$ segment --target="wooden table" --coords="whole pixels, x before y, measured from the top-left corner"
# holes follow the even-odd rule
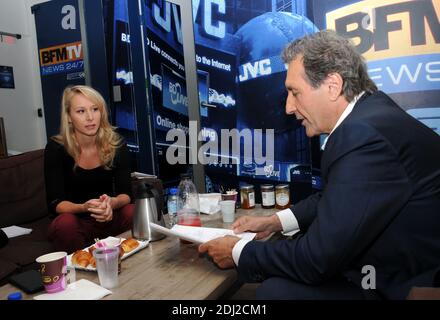
[[[223,270],[219,269],[210,261],[198,253],[196,244],[181,244],[178,238],[172,237],[167,237],[161,240],[152,242],[144,249],[122,261],[122,270],[119,276],[119,287],[110,290],[114,293],[106,296],[105,300],[128,300],[132,299],[137,300],[151,299],[160,300],[164,299],[168,300],[187,299],[191,300],[216,299],[220,297],[235,283],[237,277],[235,269]],[[231,224],[222,223],[220,212],[212,215],[201,214],[203,227],[218,227],[229,228]],[[236,216],[249,215],[270,215],[278,210],[272,209],[263,209],[257,204],[255,209],[248,210],[238,209]],[[77,280],[84,278],[99,284],[96,272],[76,270],[76,276]],[[7,294],[20,290],[10,284],[0,287],[0,300],[7,299]],[[131,230],[120,235],[124,237],[131,237]],[[33,295],[23,294],[23,299],[32,299]]]

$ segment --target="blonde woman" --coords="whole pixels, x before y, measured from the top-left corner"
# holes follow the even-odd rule
[[[56,249],[69,252],[85,247],[91,244],[95,238],[102,238],[112,235],[116,235],[131,228],[133,207],[130,203],[131,186],[130,181],[130,164],[128,151],[125,144],[108,121],[108,115],[103,97],[95,90],[87,86],[78,85],[64,89],[62,100],[60,133],[50,139],[45,148],[45,177],[48,208],[55,217],[49,228],[49,239],[53,242]]]

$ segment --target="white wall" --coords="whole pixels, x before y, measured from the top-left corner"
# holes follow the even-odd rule
[[[11,44],[0,43],[0,65],[13,66],[15,89],[0,89],[0,117],[4,118],[8,150],[10,154],[44,148],[46,141],[46,135],[44,118],[37,117],[37,109],[40,108],[44,110],[39,71],[38,54],[34,18],[29,8],[34,4],[44,2],[48,0],[0,0],[0,31],[16,34],[21,34],[22,38]]]

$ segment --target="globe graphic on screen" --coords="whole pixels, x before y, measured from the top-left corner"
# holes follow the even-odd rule
[[[279,56],[286,45],[294,40],[302,37],[307,34],[313,33],[319,31],[312,22],[306,17],[296,14],[285,12],[267,12],[251,20],[245,24],[234,34],[241,39],[240,44],[240,51],[239,62],[240,64],[248,61],[252,61],[278,55]]]
[[[268,12],[254,18],[242,26],[235,34],[237,36],[239,45],[238,63],[239,67],[247,64],[259,71],[257,63],[269,58],[271,62],[271,74],[257,74],[248,72],[243,76],[247,77],[245,81],[238,81],[238,93],[240,101],[237,127],[243,127],[269,129],[274,128],[276,133],[294,129],[300,125],[294,117],[285,115],[285,103],[287,95],[284,84],[286,72],[281,57],[281,53],[288,43],[305,35],[318,31],[317,27],[306,17],[300,15],[284,12]],[[267,69],[267,59],[264,65]]]

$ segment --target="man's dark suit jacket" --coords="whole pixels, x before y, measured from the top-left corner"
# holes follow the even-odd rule
[[[295,205],[292,209],[299,223],[301,234],[294,239],[271,242],[250,241],[242,251],[238,265],[239,276],[246,281],[261,281],[273,276],[289,278],[294,281],[314,285],[320,284],[333,277],[342,274],[361,287],[362,279],[367,273],[362,266],[371,265],[376,269],[376,292],[386,298],[404,299],[412,286],[431,286],[436,271],[440,266],[440,137],[427,127],[411,117],[381,91],[363,95],[349,115],[330,136],[322,156],[322,167],[323,191],[313,195]]]

